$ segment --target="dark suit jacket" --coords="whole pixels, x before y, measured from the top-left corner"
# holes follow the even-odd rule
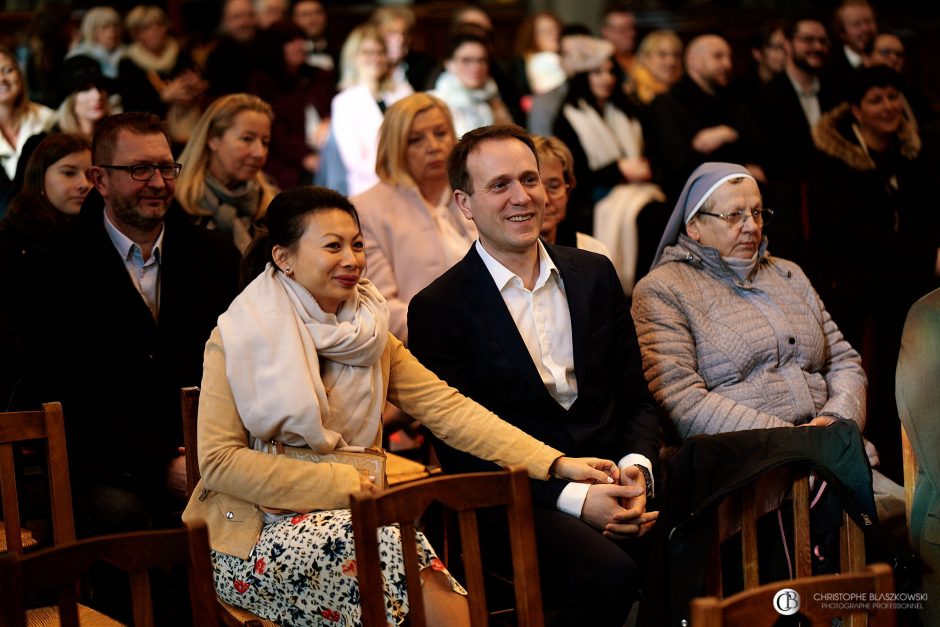
[[[62,377],[66,384],[65,413],[73,485],[119,485],[163,487],[167,462],[182,444],[179,388],[200,384],[205,343],[218,318],[237,293],[239,255],[233,244],[221,235],[194,227],[175,203],[167,214],[161,255],[159,319],[155,321],[130,278],[122,260],[104,228],[102,197],[93,189],[83,206],[76,246],[68,255],[61,322],[69,332],[63,335]]]
[[[454,387],[522,430],[571,456],[596,456],[617,461],[626,453],[642,453],[655,464],[658,458],[657,414],[643,377],[635,329],[616,273],[608,258],[568,247],[545,246],[562,275],[571,315],[575,369],[579,399],[566,411],[549,395],[493,280],[474,246],[466,257],[412,299],[409,308],[409,344],[418,359]],[[436,442],[436,449],[445,472],[493,470],[495,466]],[[553,508],[566,481],[533,482],[533,500]]]
[[[755,107],[766,142],[762,162],[771,181],[777,177],[785,177],[788,181],[805,179],[815,154],[815,147],[811,133],[811,128],[802,109],[798,95],[786,73],[782,71],[760,89],[758,102]],[[837,104],[823,78],[818,96],[821,112],[825,113]]]

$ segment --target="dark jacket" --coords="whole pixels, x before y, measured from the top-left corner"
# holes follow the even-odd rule
[[[658,520],[657,552],[668,559],[653,561],[651,592],[656,592],[645,611],[670,609],[657,616],[656,625],[678,625],[689,618],[688,610],[691,599],[704,594],[705,573],[717,507],[724,498],[772,469],[785,465],[814,471],[827,481],[845,510],[865,532],[877,528],[877,521],[871,475],[860,434],[852,421],[840,421],[826,428],[789,428],[750,430],[690,438],[673,460],[669,472],[669,489]],[[834,513],[841,519],[841,508]]]
[[[182,444],[179,389],[200,384],[204,347],[217,319],[237,293],[239,254],[222,235],[193,227],[175,203],[166,214],[161,256],[159,317],[155,320],[132,282],[122,260],[104,228],[102,199],[94,189],[83,205],[76,244],[66,255],[68,278],[62,285],[60,323],[71,330],[61,353],[66,380],[65,415],[73,486],[128,484],[133,488],[159,490],[165,485],[166,465]]]
[[[660,169],[661,185],[669,198],[676,198],[689,175],[699,165],[707,161],[721,161],[735,163],[755,163],[759,162],[746,134],[746,124],[742,123],[742,113],[727,92],[712,95],[707,93],[686,74],[680,81],[667,92],[654,99],[649,110],[649,125],[645,128],[651,158]],[[724,145],[717,150],[707,155],[692,148],[692,139],[701,130],[719,125],[727,125],[740,132],[738,140]]]
[[[643,378],[636,335],[619,279],[608,258],[576,249],[546,245],[562,277],[570,310],[575,369],[579,397],[567,411],[550,396],[491,276],[474,246],[466,257],[412,299],[409,306],[409,347],[420,361],[455,388],[529,434],[571,456],[597,456],[618,461],[625,453],[642,453],[655,465],[658,459],[657,414]],[[442,444],[436,448],[445,472],[468,472],[496,469],[493,465]],[[534,502],[553,509],[566,481],[555,479],[545,482],[532,482]]]
[[[0,411],[37,409],[42,402],[60,400],[60,394],[52,385],[50,374],[58,359],[57,334],[62,322],[58,309],[61,303],[56,295],[63,269],[58,254],[74,235],[77,220],[63,217],[55,221],[41,221],[32,207],[20,206],[14,208],[0,223]]]

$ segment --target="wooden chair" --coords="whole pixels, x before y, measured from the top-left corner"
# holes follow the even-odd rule
[[[799,595],[800,605],[799,614],[810,620],[812,625],[829,627],[835,617],[845,617],[850,614],[857,619],[867,617],[869,627],[895,627],[895,609],[885,609],[883,604],[872,602],[865,608],[851,610],[846,608],[844,603],[830,603],[829,607],[815,595],[831,593],[850,594],[881,594],[893,592],[893,580],[891,568],[885,564],[872,564],[862,572],[801,578],[783,582],[769,584],[739,593],[723,600],[715,597],[706,597],[693,600],[691,607],[691,624],[697,627],[748,627],[773,624],[782,615],[775,610],[775,596],[783,588],[793,589]],[[793,597],[788,597],[787,602],[793,604]]]
[[[913,500],[919,469],[916,453],[902,423],[901,427],[902,459],[904,487],[906,518],[908,525],[910,529]]]
[[[0,538],[0,551],[22,553],[23,549],[38,544],[31,531],[21,529],[21,521],[14,460],[14,444],[33,440],[44,442],[47,459],[53,540],[55,545],[76,540],[69,479],[63,413],[61,403],[45,403],[41,411],[0,413],[0,488],[2,492],[3,520],[0,524],[3,534]]]
[[[436,477],[407,484],[376,495],[363,493],[350,496],[354,532],[363,624],[367,627],[386,626],[386,614],[378,549],[377,528],[398,523],[401,531],[409,604],[408,620],[413,627],[421,627],[427,623],[421,592],[415,535],[417,520],[431,504],[436,502],[457,513],[463,552],[463,561],[470,603],[471,621],[474,626],[488,624],[476,513],[479,509],[499,506],[507,509],[514,575],[517,624],[521,627],[542,627],[543,619],[534,533],[531,522],[532,506],[527,475],[523,468],[514,468],[507,472],[481,473]]]
[[[2,549],[14,555],[21,556],[24,550],[38,544],[32,533],[20,528],[21,517],[16,483],[13,447],[15,443],[31,441],[43,442],[46,455],[53,544],[57,546],[73,543],[76,539],[68,466],[63,411],[60,402],[45,403],[41,411],[0,413],[0,482],[4,516]],[[120,625],[115,621],[85,605],[78,605],[78,611],[82,625]],[[30,609],[27,621],[29,625],[43,626],[58,623],[55,607]]]
[[[201,477],[198,464],[197,420],[200,389],[196,386],[181,388],[181,403],[187,480],[186,495],[190,497]],[[248,610],[236,607],[217,598],[219,609],[219,614],[223,623],[229,627],[278,627],[277,623],[260,618]],[[216,596],[213,588],[212,595]]]
[[[718,507],[717,522],[711,547],[706,585],[707,595],[722,597],[722,562],[720,552],[722,543],[740,532],[742,570],[745,591],[755,589],[760,585],[757,522],[759,518],[783,505],[786,498],[790,498],[793,518],[793,552],[792,559],[796,578],[812,577],[812,549],[810,539],[810,493],[808,472],[782,467],[766,474],[726,498]],[[840,530],[840,569],[842,573],[861,572],[865,564],[864,533],[843,510],[842,526]]]
[[[0,556],[0,587],[3,591],[3,602],[0,606],[0,625],[7,627],[26,627],[28,613],[25,606],[25,596],[34,591],[54,591],[58,598],[58,614],[62,627],[77,627],[80,623],[76,592],[79,580],[95,563],[105,562],[129,573],[134,627],[152,627],[154,623],[149,573],[153,569],[185,565],[188,575],[191,617],[194,625],[212,625],[218,623],[217,606],[212,600],[215,594],[212,579],[207,532],[204,525],[198,524],[183,529],[140,532],[96,537],[43,550],[27,555],[10,552]]]

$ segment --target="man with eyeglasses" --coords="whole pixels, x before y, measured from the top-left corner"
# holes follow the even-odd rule
[[[200,384],[203,346],[218,317],[237,293],[238,251],[222,235],[195,228],[172,199],[182,166],[174,161],[161,120],[149,113],[124,113],[107,118],[95,133],[90,178],[95,186],[83,205],[73,247],[62,253],[63,271],[68,279],[60,284],[61,319],[68,332],[63,334],[60,364],[76,516],[81,535],[94,535],[179,524],[176,513],[185,494],[185,470],[179,398],[180,387]]]
[[[823,114],[838,103],[821,74],[829,54],[829,40],[823,23],[810,19],[795,19],[784,26],[787,59],[785,71],[775,77],[760,90],[755,108],[756,116],[765,138],[762,160],[766,167],[767,181],[766,193],[768,201],[776,210],[774,248],[776,254],[800,263],[805,260],[805,249],[802,200],[810,166],[816,153],[811,131]]]

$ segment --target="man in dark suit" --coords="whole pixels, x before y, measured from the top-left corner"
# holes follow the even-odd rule
[[[619,460],[620,476],[617,485],[585,485],[556,480],[533,482],[534,517],[543,596],[549,615],[562,624],[622,625],[638,590],[643,571],[637,562],[637,539],[652,526],[656,513],[645,511],[653,461],[658,457],[657,416],[643,378],[635,331],[615,269],[605,257],[574,249],[545,245],[538,240],[546,200],[532,140],[521,128],[509,125],[480,128],[464,135],[449,158],[448,170],[457,205],[466,218],[474,221],[480,237],[463,260],[412,299],[409,309],[409,345],[418,358],[451,385],[526,432],[569,454],[590,455]],[[445,472],[490,470],[496,467],[439,443],[436,449]]]
[[[829,53],[829,40],[823,23],[810,19],[797,19],[785,24],[787,60],[785,71],[777,75],[760,90],[754,109],[765,140],[761,159],[767,175],[766,203],[775,210],[773,237],[773,254],[802,264],[806,263],[805,236],[808,231],[808,218],[804,205],[809,169],[816,153],[811,131],[823,114],[837,104],[821,75]]]
[[[90,178],[95,186],[82,208],[75,245],[66,255],[68,281],[63,281],[64,320],[68,322],[61,353],[63,392],[73,489],[80,532],[90,535],[177,524],[185,482],[179,388],[200,383],[204,345],[217,319],[237,292],[238,252],[222,235],[195,228],[172,201],[178,171],[159,117],[145,113],[124,113],[106,119],[95,135]]]

